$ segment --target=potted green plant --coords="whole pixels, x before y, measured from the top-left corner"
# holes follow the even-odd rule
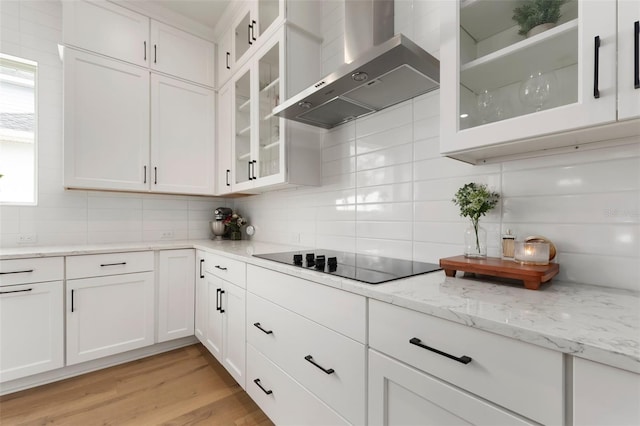
[[[518,34],[529,37],[554,27],[561,16],[560,10],[562,6],[567,0],[528,0],[514,9],[514,14],[512,19],[516,21],[520,27]]]
[[[465,256],[470,257],[486,257],[486,231],[479,226],[479,219],[496,206],[499,200],[500,196],[497,192],[493,192],[488,189],[486,184],[479,184],[471,182],[458,189],[452,201],[460,207],[460,216],[469,218],[472,226],[465,231]]]

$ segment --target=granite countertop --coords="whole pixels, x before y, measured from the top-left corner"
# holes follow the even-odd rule
[[[0,259],[78,255],[130,251],[193,248],[213,251],[258,266],[267,268],[354,293],[544,347],[627,370],[640,373],[640,293],[605,287],[557,281],[541,285],[540,290],[526,290],[523,286],[492,283],[468,279],[446,277],[443,271],[436,272],[376,285],[371,285],[253,257],[252,254],[297,250],[301,247],[248,241],[227,241],[196,240],[182,241],[115,244],[84,246],[32,247],[1,250]]]

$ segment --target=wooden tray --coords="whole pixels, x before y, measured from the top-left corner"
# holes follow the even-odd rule
[[[512,260],[505,260],[500,258],[488,257],[481,259],[468,258],[464,256],[456,256],[447,258],[440,259],[440,267],[444,269],[446,276],[454,277],[457,271],[461,271],[498,277],[514,279],[523,281],[525,288],[535,290],[537,290],[541,284],[550,281],[559,271],[559,264],[555,263],[550,263],[547,265],[523,265]]]

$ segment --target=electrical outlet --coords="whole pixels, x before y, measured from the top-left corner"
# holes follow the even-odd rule
[[[160,238],[163,239],[173,239],[174,237],[174,232],[172,231],[163,231],[161,234]]]
[[[37,235],[32,233],[27,233],[25,234],[19,234],[17,238],[17,243],[20,244],[28,244],[37,242]]]

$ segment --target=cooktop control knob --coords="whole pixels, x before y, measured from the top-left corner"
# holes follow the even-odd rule
[[[302,265],[302,254],[294,254],[293,259],[294,264],[300,266]]]
[[[324,270],[325,264],[325,256],[323,255],[319,255],[316,257],[315,264],[315,268],[319,270]]]
[[[328,265],[331,266],[337,266],[337,257],[329,257],[327,260]]]
[[[315,260],[315,255],[312,253],[307,253],[306,256],[306,262],[308,267],[314,266]]]

